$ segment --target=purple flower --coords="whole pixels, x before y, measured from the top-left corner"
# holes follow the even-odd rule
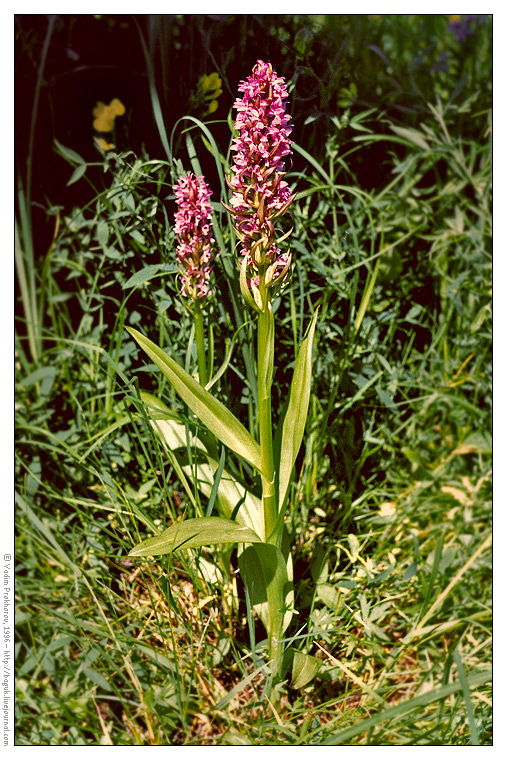
[[[233,177],[228,183],[233,193],[226,207],[231,214],[236,232],[242,244],[243,266],[249,273],[248,286],[259,286],[259,270],[263,272],[265,284],[271,286],[283,280],[290,266],[291,258],[290,253],[282,253],[277,244],[288,235],[278,237],[274,222],[287,211],[294,198],[284,177],[284,158],[291,153],[289,116],[285,111],[288,94],[284,79],[276,75],[270,63],[265,63],[259,60],[248,78],[238,86],[244,97],[236,100],[234,106],[238,113],[234,128],[239,131],[239,136],[234,139],[232,149],[234,154]]]
[[[175,215],[175,232],[178,240],[177,257],[181,268],[182,294],[188,297],[199,298],[206,297],[210,293],[209,280],[212,265],[213,255],[212,246],[215,241],[211,236],[211,227],[212,209],[209,200],[212,193],[202,176],[198,177],[190,173],[180,178],[177,185],[173,186],[178,206],[178,210]]]
[[[468,36],[474,34],[474,30],[471,26],[477,17],[474,15],[467,15],[463,16],[459,15],[451,19],[449,26],[450,30],[454,33],[457,39],[460,43],[464,42]]]

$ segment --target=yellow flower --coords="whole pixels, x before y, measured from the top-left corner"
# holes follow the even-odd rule
[[[105,152],[106,152],[116,147],[113,143],[108,143],[104,138],[100,137],[95,137],[95,142],[98,147]]]
[[[201,101],[210,101],[206,113],[208,115],[214,113],[218,107],[218,97],[223,93],[222,86],[222,80],[216,72],[209,75],[204,75],[199,79],[198,86],[198,99]]]
[[[221,86],[222,88],[222,82],[219,76],[215,71],[210,75],[203,75],[200,79],[198,85],[199,90],[204,93],[212,93],[213,97],[217,97],[218,95],[222,93]],[[215,91],[218,93],[215,96]]]
[[[96,117],[93,123],[93,128],[99,132],[111,132],[113,128],[116,116],[122,116],[125,112],[125,108],[119,99],[116,98],[111,101],[109,105],[99,101],[93,111],[93,116]]]

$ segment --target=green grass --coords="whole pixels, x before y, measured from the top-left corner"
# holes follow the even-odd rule
[[[266,660],[265,631],[249,610],[233,556],[204,548],[144,563],[127,557],[134,544],[179,519],[206,514],[212,505],[199,490],[190,466],[198,460],[190,442],[196,423],[152,365],[143,366],[124,326],[134,326],[162,345],[190,372],[197,370],[191,316],[178,296],[173,257],[171,186],[181,169],[198,171],[209,155],[215,168],[214,231],[222,252],[215,273],[217,292],[205,319],[214,371],[221,374],[212,390],[253,432],[256,418],[253,318],[241,301],[234,260],[235,239],[219,200],[229,146],[216,143],[213,124],[187,118],[165,134],[161,117],[155,120],[169,155],[162,160],[127,153],[105,158],[104,182],[90,188],[90,201],[80,209],[48,208],[48,222],[59,225],[49,251],[36,251],[27,199],[20,184],[16,260],[19,288],[16,341],[16,742],[21,745],[491,745],[491,116],[479,93],[480,76],[463,50],[454,56],[477,84],[451,96],[443,74],[435,98],[402,117],[385,103],[354,105],[346,126],[330,123],[319,153],[293,135],[298,162],[289,178],[298,188],[290,240],[295,262],[291,283],[276,305],[274,410],[283,408],[297,347],[315,309],[320,305],[307,435],[291,488],[287,522],[292,541],[297,614],[286,634],[288,646],[315,657],[318,672],[303,686],[288,681],[274,700]],[[152,429],[139,391],[157,393],[188,427],[187,452],[168,452]],[[382,166],[382,181],[373,188],[357,179],[372,153]],[[402,68],[404,32],[385,23],[384,36]],[[251,472],[228,452],[225,468],[257,487]],[[71,175],[80,162],[67,151]],[[155,69],[150,72],[151,94],[156,91]]]

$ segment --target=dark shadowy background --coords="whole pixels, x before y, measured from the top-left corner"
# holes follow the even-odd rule
[[[218,110],[211,116],[213,135],[225,153],[231,135],[227,119],[237,94],[238,83],[247,77],[258,58],[271,61],[276,72],[290,81],[290,111],[294,125],[293,138],[319,161],[323,159],[331,122],[348,108],[351,116],[369,107],[377,108],[392,121],[417,125],[418,115],[436,95],[461,97],[474,86],[475,72],[470,68],[468,51],[476,44],[476,29],[492,19],[486,16],[462,17],[452,25],[447,16],[404,17],[356,15],[115,15],[15,15],[15,170],[25,177],[37,77],[42,76],[33,132],[32,189],[34,224],[40,223],[48,205],[62,205],[67,212],[73,204],[83,205],[89,200],[85,181],[68,187],[69,165],[54,151],[54,139],[79,153],[87,161],[101,160],[93,141],[92,112],[98,100],[107,103],[118,97],[127,108],[115,137],[117,148],[160,159],[165,157],[153,114],[147,66],[152,66],[167,133],[181,116],[189,113],[207,120],[194,109],[197,84],[201,75],[217,72],[222,81],[223,94],[218,98]],[[365,190],[383,185],[382,155],[385,148],[380,144],[351,156],[352,168]],[[51,18],[53,22],[45,67],[40,73],[42,53]],[[477,69],[488,65],[488,52],[477,48],[474,55]],[[339,129],[339,141],[347,142],[347,128]],[[295,154],[293,168],[300,169],[305,163]],[[484,107],[488,106],[491,92],[484,92]]]

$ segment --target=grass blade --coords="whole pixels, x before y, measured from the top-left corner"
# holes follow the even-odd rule
[[[468,681],[462,661],[458,653],[455,651],[452,655],[457,667],[458,673],[462,688],[471,738],[471,744],[479,747],[480,743],[474,716],[474,712],[470,694],[470,690]]]
[[[440,700],[462,690],[462,682],[455,682],[430,692],[422,694],[376,714],[362,721],[327,738],[321,745],[339,745],[360,734],[373,728],[386,721],[397,718],[416,709]],[[484,670],[469,676],[468,682],[469,687],[475,688],[490,681],[492,677],[492,670]]]

